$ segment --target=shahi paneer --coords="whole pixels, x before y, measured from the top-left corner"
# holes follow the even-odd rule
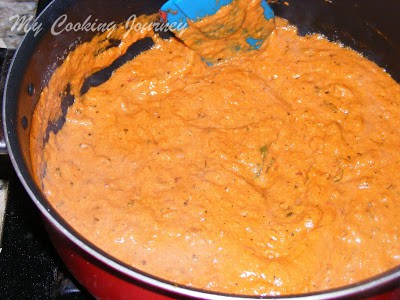
[[[275,30],[258,51],[246,51],[228,60],[208,66],[197,52],[182,44],[177,38],[165,39],[145,27],[128,32],[123,24],[113,31],[97,35],[90,41],[77,46],[53,74],[37,105],[31,131],[31,156],[37,182],[56,211],[78,232],[111,255],[135,268],[178,284],[214,291],[250,295],[282,295],[323,290],[354,283],[400,265],[400,86],[384,70],[354,51],[317,35],[298,36],[296,28],[277,17]],[[147,38],[154,40],[154,46],[122,64],[102,83],[87,90],[82,89],[86,79],[119,59],[134,42]],[[158,16],[141,16],[135,21],[147,24]],[[68,111],[60,104],[68,100]]]

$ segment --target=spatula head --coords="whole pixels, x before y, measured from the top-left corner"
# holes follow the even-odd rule
[[[274,13],[265,0],[170,0],[163,5],[160,11],[160,15],[164,22],[168,23],[170,29],[188,46],[196,51],[209,63],[227,59],[241,51],[255,50],[259,48],[275,28],[274,17]],[[202,49],[210,47],[217,49],[215,51]]]

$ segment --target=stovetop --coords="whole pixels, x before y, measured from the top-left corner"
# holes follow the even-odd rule
[[[0,196],[6,194],[6,207],[0,248],[2,248],[0,254],[0,298],[5,300],[12,299],[80,299],[84,300],[93,299],[74,279],[56,253],[47,235],[39,212],[22,186],[7,158],[0,155]],[[11,60],[14,50],[2,51],[0,57],[0,64],[5,70],[0,70],[0,83],[4,78],[8,67],[6,63]],[[39,0],[38,7],[38,13],[51,1],[47,0]],[[2,199],[0,199],[0,211],[2,207]]]
[[[0,299],[92,299],[75,281],[57,255],[49,240],[41,219],[39,212],[27,194],[16,176],[11,169],[7,179],[9,183],[8,188],[8,194],[2,244],[2,251],[0,254]]]

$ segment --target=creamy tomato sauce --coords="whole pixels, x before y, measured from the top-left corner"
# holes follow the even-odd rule
[[[68,223],[86,238],[118,259],[133,267],[179,284],[216,291],[253,295],[272,295],[311,292],[342,286],[362,280],[399,265],[400,261],[399,195],[400,171],[400,86],[383,70],[357,53],[316,35],[298,36],[296,28],[277,18],[277,27],[259,51],[244,52],[242,56],[208,67],[198,54],[175,39],[163,40],[151,31],[133,32],[126,36],[122,26],[107,38],[101,35],[77,47],[54,73],[38,104],[32,125],[31,150],[35,175],[47,198]],[[147,35],[153,38],[156,46],[119,67],[106,82],[81,95],[80,91],[85,78],[108,66],[125,52],[128,46]],[[61,116],[61,102],[67,92],[76,98],[69,108],[63,128],[46,134],[46,127]],[[109,47],[112,39],[121,41],[118,47]],[[146,24],[155,16],[138,19]]]

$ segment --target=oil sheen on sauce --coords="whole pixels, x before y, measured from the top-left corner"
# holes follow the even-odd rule
[[[216,291],[252,295],[276,295],[318,291],[357,282],[399,265],[400,261],[400,171],[400,86],[383,70],[357,53],[316,35],[298,36],[296,28],[277,18],[277,28],[259,51],[252,51],[213,66],[207,66],[198,54],[175,39],[164,40],[152,32],[144,29],[126,34],[123,25],[109,35],[104,34],[78,46],[54,73],[36,108],[31,135],[31,152],[37,180],[51,204],[73,228],[102,249],[133,267],[179,284]],[[110,65],[134,42],[147,36],[154,38],[154,46],[116,69],[107,81],[81,94],[81,87],[86,77]],[[61,99],[76,99],[68,109],[63,127],[47,130],[49,123],[60,121]],[[140,17],[137,22],[150,23],[153,17]]]

